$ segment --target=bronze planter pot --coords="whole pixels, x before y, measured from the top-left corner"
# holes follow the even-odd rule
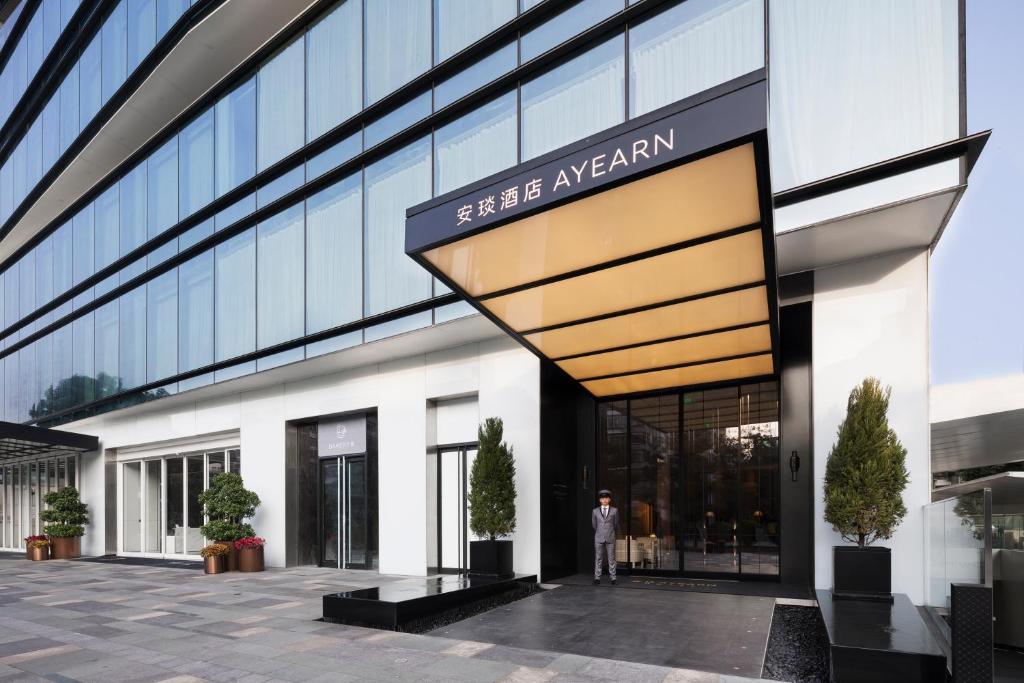
[[[226,556],[214,556],[205,558],[204,559],[204,572],[207,574],[218,574],[226,572]]]
[[[26,555],[27,559],[34,561],[49,560],[50,550],[49,546],[41,546],[43,547],[28,548],[26,551]]]
[[[224,571],[239,571],[239,565],[238,552],[234,547],[234,542],[218,540],[214,543],[226,545],[230,548],[228,554],[224,556],[225,562],[225,567]]]
[[[245,548],[235,550],[235,553],[238,557],[238,570],[242,572],[257,572],[264,571],[264,550],[262,546]]]
[[[80,537],[50,537],[51,549],[51,559],[73,559],[81,556],[81,541]]]

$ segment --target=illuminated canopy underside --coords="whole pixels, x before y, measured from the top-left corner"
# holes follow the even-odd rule
[[[597,397],[769,375],[774,372],[769,289],[754,147],[748,142],[501,226],[423,251],[422,258],[476,303],[541,354],[550,358]]]

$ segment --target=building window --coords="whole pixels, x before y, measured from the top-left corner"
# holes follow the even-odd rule
[[[204,112],[182,130],[179,136],[180,149],[179,178],[179,215],[184,219],[214,200],[214,111],[212,107]]]
[[[260,223],[257,228],[257,348],[264,348],[303,336],[304,326],[304,228],[304,208],[301,202]]]
[[[120,196],[120,255],[125,255],[144,243],[147,238],[147,177],[146,162],[143,161],[119,180]]]
[[[367,252],[368,269],[366,286],[367,314],[375,314],[429,298],[431,294],[431,278],[428,272],[404,254],[405,209],[431,197],[431,154],[430,137],[425,137],[367,167],[365,173],[366,190]]]
[[[631,27],[629,35],[630,55],[630,116],[635,117],[669,104],[760,68],[764,67],[764,29],[763,0],[687,0]]]
[[[435,194],[445,193],[515,165],[516,161],[517,134],[516,95],[514,91],[501,96],[436,130],[434,138],[435,144]]]
[[[516,16],[517,9],[517,0],[490,0],[484,3],[477,0],[434,0],[434,20],[435,62],[440,62],[473,43]]]
[[[311,28],[306,35],[307,92],[306,141],[313,140],[358,112],[362,103],[362,13],[360,0],[346,0],[338,5],[326,16]]]
[[[255,228],[250,229],[218,245],[215,252],[216,264],[216,360],[221,361],[254,351],[256,347],[256,267]]]
[[[256,164],[256,79],[252,78],[239,86],[216,103],[216,195],[219,197],[254,175]]]
[[[118,347],[119,337],[119,304],[115,299],[95,310],[95,349],[96,397],[100,398],[114,394],[120,391],[119,361],[119,351]]]
[[[356,320],[362,316],[362,254],[362,176],[357,173],[321,191],[306,201],[306,333],[314,333]]]
[[[178,305],[177,298],[177,270],[172,270],[161,275],[147,283],[147,333],[146,337],[147,381],[152,382],[177,374]]]
[[[73,281],[76,286],[94,273],[94,221],[93,205],[90,204],[77,213],[73,219]]]
[[[365,34],[367,43],[365,84],[366,92],[366,104],[372,104],[429,68],[431,60],[431,32],[425,29],[431,25],[431,0],[379,0],[366,4]]]
[[[258,169],[262,171],[302,146],[305,140],[304,115],[305,96],[304,91],[304,48],[302,40],[295,40],[261,67],[258,74],[258,136],[257,147]]]
[[[178,221],[178,139],[174,137],[151,154],[147,162],[148,189],[147,196],[148,218],[147,222],[149,239],[158,236]]]
[[[608,40],[522,85],[521,91],[522,109],[522,156],[525,161],[620,123],[624,120],[624,37],[620,35]]]
[[[124,81],[127,74],[127,2],[122,1],[113,10],[102,27],[102,84],[103,100],[107,101],[113,96]]]
[[[146,303],[146,286],[143,285],[119,297],[119,368],[122,387],[126,389],[142,385],[146,382],[146,332],[147,328]]]
[[[178,347],[179,361],[178,366],[179,372],[186,372],[212,363],[214,359],[214,251],[210,250],[182,264],[179,268],[179,324]]]

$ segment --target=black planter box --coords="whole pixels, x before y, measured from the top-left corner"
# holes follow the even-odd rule
[[[469,572],[471,576],[479,576],[501,578],[513,577],[513,556],[512,541],[470,541],[470,561]]]
[[[837,599],[853,599],[892,602],[891,586],[891,552],[889,548],[881,547],[833,546],[833,596]]]

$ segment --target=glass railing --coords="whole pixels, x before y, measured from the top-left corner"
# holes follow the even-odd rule
[[[946,609],[950,607],[951,583],[992,585],[993,551],[993,537],[992,489],[986,488],[925,505],[927,576],[926,602],[928,606]]]

